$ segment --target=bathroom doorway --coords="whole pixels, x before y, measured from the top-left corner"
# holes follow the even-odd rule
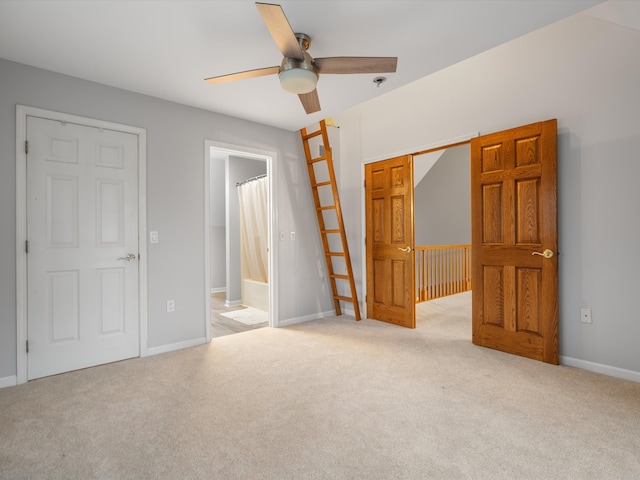
[[[277,326],[275,288],[272,272],[276,252],[269,246],[273,245],[273,232],[277,230],[273,224],[274,214],[275,154],[238,146],[223,145],[213,142],[207,142],[208,157],[205,162],[205,185],[207,201],[205,217],[206,233],[208,237],[205,241],[207,270],[208,328],[208,339],[268,326]],[[250,195],[243,202],[238,194],[243,191]],[[258,209],[250,207],[247,211],[247,205],[258,205]],[[256,219],[262,220],[257,226]],[[241,214],[243,206],[245,213]]]

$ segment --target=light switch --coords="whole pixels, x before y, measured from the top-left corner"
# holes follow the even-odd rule
[[[155,244],[159,242],[158,233],[157,231],[150,231],[150,242],[151,244]]]

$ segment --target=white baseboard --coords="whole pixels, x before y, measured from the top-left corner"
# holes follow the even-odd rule
[[[17,376],[13,375],[15,376],[1,377],[0,380],[0,388],[8,387],[17,385]]]
[[[225,301],[225,307],[231,307],[238,306],[242,304],[242,300],[235,300],[233,301]]]
[[[217,293],[226,292],[226,287],[220,287],[216,288],[211,288],[210,293]]]
[[[335,317],[335,311],[330,311],[328,312],[323,312],[306,316],[287,319],[285,320],[280,320],[278,323],[278,327],[284,327],[296,324],[328,317]]]
[[[578,368],[619,378],[633,381],[640,382],[640,372],[620,368],[588,361],[565,356],[560,356],[560,364],[563,365]]]
[[[351,309],[342,308],[342,312],[344,316],[345,315],[351,316],[355,318],[355,311],[352,307]],[[360,309],[361,314],[361,318],[365,318],[364,317],[362,314],[362,306]]]
[[[172,344],[155,347],[150,347],[147,352],[147,356],[155,355],[188,348],[204,344],[207,342],[205,337],[195,339]]]

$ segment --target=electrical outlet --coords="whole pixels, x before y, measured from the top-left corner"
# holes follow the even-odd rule
[[[590,308],[582,308],[581,311],[581,322],[584,323],[590,324],[592,323],[591,310]]]
[[[175,311],[175,301],[173,300],[168,300],[167,303],[167,312],[170,313]]]

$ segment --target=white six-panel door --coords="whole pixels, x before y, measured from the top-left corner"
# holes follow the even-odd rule
[[[27,121],[27,136],[29,147],[27,159],[27,235],[29,248],[27,258],[27,334],[29,345],[27,376],[31,379],[138,356],[139,351],[138,271],[138,137],[133,134],[28,116]]]

